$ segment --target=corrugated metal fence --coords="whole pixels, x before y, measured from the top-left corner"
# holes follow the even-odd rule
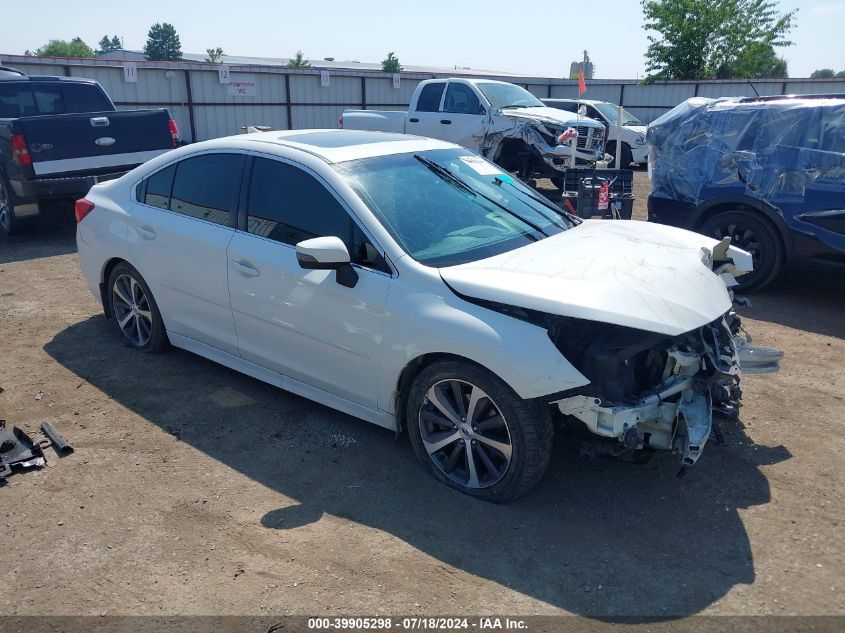
[[[449,73],[401,73],[398,88],[391,75],[375,71],[330,70],[328,86],[322,86],[320,68],[292,69],[275,66],[229,66],[229,80],[247,86],[244,93],[238,95],[231,85],[220,82],[217,66],[194,62],[136,62],[137,82],[125,81],[124,62],[117,60],[46,58],[0,55],[0,65],[13,66],[27,73],[86,77],[98,80],[119,109],[166,107],[176,121],[186,141],[201,140],[239,133],[245,125],[265,125],[275,129],[334,128],[342,111],[347,108],[402,109],[408,105],[416,85],[424,79],[454,75],[473,76],[464,71]],[[723,81],[677,81],[640,85],[634,80],[594,80],[589,82],[586,98],[620,103],[646,123],[689,97],[746,96],[799,93],[845,93],[845,79],[830,80],[789,79],[785,80]],[[484,76],[520,84],[540,98],[577,98],[577,82],[560,79],[495,75]]]

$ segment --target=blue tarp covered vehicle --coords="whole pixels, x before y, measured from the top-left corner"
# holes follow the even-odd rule
[[[703,99],[689,99],[653,122],[648,129],[652,191],[649,200],[649,220],[686,228],[721,239],[730,235],[733,244],[752,253],[755,271],[741,278],[741,290],[759,289],[772,282],[786,265],[801,257],[845,265],[845,96],[821,96]]]

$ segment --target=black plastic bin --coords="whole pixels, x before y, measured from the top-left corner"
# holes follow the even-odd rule
[[[562,193],[564,207],[581,217],[587,219],[593,217],[631,219],[632,215],[634,198],[633,193],[633,170],[597,169],[570,169],[565,172]],[[598,210],[599,191],[603,182],[609,182],[609,208],[605,210]],[[616,215],[612,212],[615,207]]]

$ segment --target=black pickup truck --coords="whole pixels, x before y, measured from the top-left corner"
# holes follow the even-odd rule
[[[43,203],[50,199],[75,199],[83,197],[95,182],[117,177],[153,157],[177,146],[179,140],[177,128],[166,109],[153,109],[118,111],[100,85],[94,80],[73,77],[31,76],[14,69],[0,66],[0,233],[11,234],[31,229]]]

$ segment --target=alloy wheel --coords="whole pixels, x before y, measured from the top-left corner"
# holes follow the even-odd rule
[[[128,274],[122,274],[115,279],[112,289],[112,302],[114,314],[118,324],[124,336],[133,347],[140,348],[145,346],[149,341],[152,334],[152,315],[149,300],[141,284],[135,278]]]
[[[2,181],[0,181],[0,227],[4,232],[8,232],[11,226],[12,217],[11,216],[12,211],[11,210],[9,198]]]
[[[469,488],[485,488],[493,485],[502,479],[511,463],[513,447],[508,425],[500,409],[491,397],[480,388],[464,380],[448,379],[437,382],[428,389],[419,410],[418,422],[421,439],[430,458],[440,471],[456,483]]]

